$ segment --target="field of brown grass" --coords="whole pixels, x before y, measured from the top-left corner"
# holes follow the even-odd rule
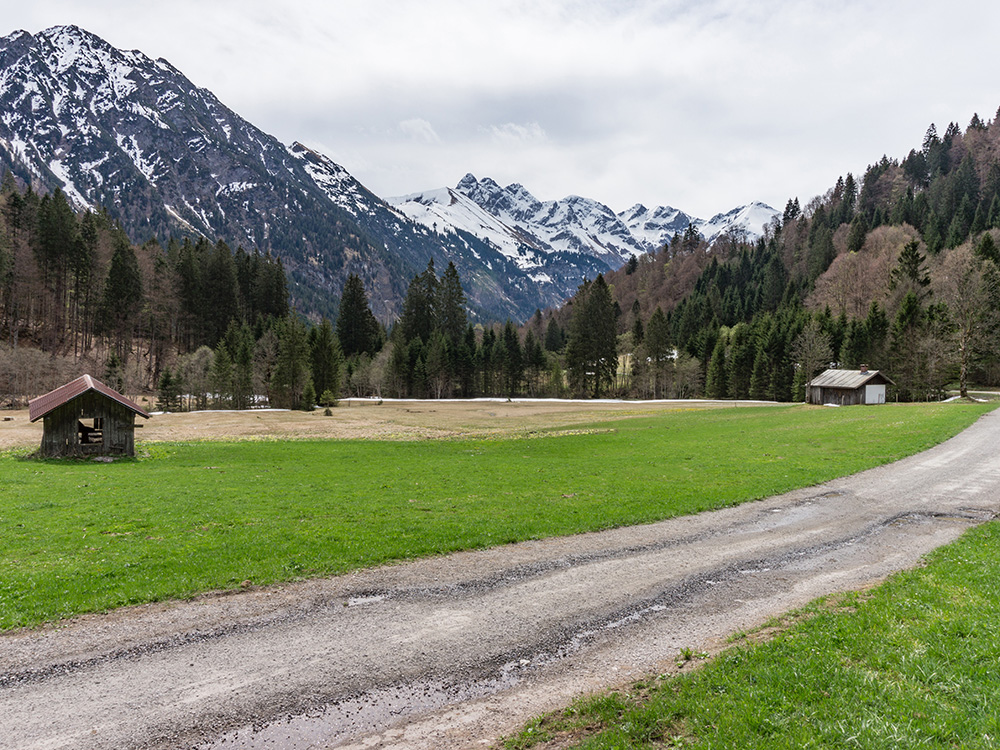
[[[541,429],[550,429],[678,410],[735,407],[736,402],[682,401],[639,402],[547,401],[385,401],[380,404],[374,401],[345,399],[326,417],[322,408],[312,412],[267,410],[237,411],[213,411],[155,414],[149,420],[137,419],[136,441],[179,441],[220,439],[311,438],[414,440],[507,435]],[[41,442],[42,422],[30,423],[26,410],[0,411],[0,450],[36,446]]]

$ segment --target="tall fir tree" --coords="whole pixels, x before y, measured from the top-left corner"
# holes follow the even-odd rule
[[[350,357],[360,354],[374,355],[382,346],[381,328],[370,308],[369,301],[362,281],[356,274],[350,274],[345,283],[342,293],[336,327],[336,332],[343,356]]]
[[[614,306],[610,290],[601,273],[594,281],[581,286],[574,308],[566,356],[571,385],[577,392],[598,398],[609,390],[613,383],[618,368],[616,329]]]
[[[310,330],[309,335],[312,381],[316,393],[321,395],[327,392],[331,393],[335,399],[339,398],[341,383],[342,357],[338,340],[334,333],[333,327],[328,319],[324,318],[320,325]]]

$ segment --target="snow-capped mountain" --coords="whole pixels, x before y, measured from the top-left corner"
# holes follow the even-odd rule
[[[457,186],[385,202],[329,158],[296,142],[288,148],[222,104],[209,90],[197,87],[166,60],[117,49],[76,26],[60,26],[33,35],[21,30],[0,39],[0,174],[5,168],[40,192],[60,188],[77,208],[106,209],[138,243],[154,237],[200,236],[272,252],[284,260],[294,298],[302,311],[316,315],[335,313],[337,296],[349,272],[362,276],[375,313],[385,321],[395,317],[410,279],[433,259],[440,273],[448,262],[455,262],[472,306],[484,317],[526,319],[537,308],[560,304],[587,278],[620,266],[634,255],[653,250],[692,220],[706,235],[741,221],[752,237],[769,209],[737,210],[703,223],[671,208],[646,211],[641,205],[619,215],[598,201],[572,196],[559,201],[539,201],[519,184],[502,188],[493,180],[465,176]]]
[[[77,208],[106,208],[136,241],[181,234],[200,235],[279,254],[285,262],[295,297],[306,307],[326,313],[321,301],[337,291],[349,271],[359,272],[369,285],[378,282],[385,288],[381,298],[398,299],[406,287],[397,270],[386,272],[396,262],[383,247],[371,245],[354,225],[350,215],[334,203],[284,145],[228,109],[210,91],[196,86],[164,59],[153,60],[140,52],[118,50],[94,35],[71,25],[31,34],[20,30],[0,40],[0,164],[41,191],[60,187]],[[377,312],[388,315],[394,309],[387,305]]]
[[[699,232],[710,242],[727,233],[732,234],[741,239],[753,240],[764,235],[765,229],[775,218],[781,215],[778,211],[766,204],[759,202],[753,202],[747,205],[735,208],[728,212],[717,214],[707,221],[694,224]]]
[[[605,268],[618,268],[632,256],[655,251],[692,225],[709,243],[726,233],[738,233],[742,238],[753,239],[762,235],[766,226],[779,212],[761,203],[753,203],[716,216],[706,221],[671,207],[659,207],[651,210],[640,204],[618,214],[602,203],[575,195],[556,201],[541,202],[519,183],[502,187],[490,178],[479,180],[469,173],[453,188],[444,188],[388,199],[391,204],[416,222],[437,229],[463,230],[491,244],[521,267],[542,275],[553,258],[589,257]]]
[[[524,319],[537,308],[560,304],[568,295],[567,289],[576,289],[533,274],[531,266],[522,266],[515,262],[488,238],[484,239],[481,231],[475,234],[431,220],[416,220],[373,194],[343,168],[328,157],[297,142],[288,149],[332,201],[350,215],[367,237],[393,252],[394,256],[411,267],[423,268],[432,257],[440,274],[447,262],[454,262],[470,301],[486,315],[502,318]]]
[[[697,227],[700,220],[678,209],[668,206],[657,207],[651,210],[640,203],[623,212],[619,216],[639,242],[646,248],[659,248],[669,241],[676,233],[682,233],[692,224]]]

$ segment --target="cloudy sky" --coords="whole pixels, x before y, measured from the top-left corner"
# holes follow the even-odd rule
[[[420,0],[307,0],[279,3],[272,0],[39,0],[7,3],[0,34],[73,23],[100,35],[113,45],[168,59],[198,85],[212,90],[225,104],[286,144],[298,140],[329,155],[379,195],[394,196],[454,184],[467,172],[506,184],[518,181],[543,201],[575,194],[598,199],[620,212],[634,204],[671,205],[703,218],[760,199],[781,210],[790,196],[807,202],[849,171],[859,175],[884,154],[900,158],[919,144],[931,121],[942,131],[952,119],[964,128],[975,111],[991,120],[1000,105],[1000,88],[994,62],[1000,5],[991,1],[859,0]]]

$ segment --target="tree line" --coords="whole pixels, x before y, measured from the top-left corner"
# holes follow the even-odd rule
[[[433,261],[410,281],[399,318],[388,330],[374,318],[363,283],[352,274],[344,285],[335,319],[310,324],[291,313],[281,260],[201,238],[132,246],[116,223],[103,214],[74,215],[59,190],[47,197],[16,189],[8,177],[0,191],[0,331],[7,343],[0,350],[0,384],[11,352],[24,345],[54,356],[85,358],[102,352],[110,378],[120,371],[144,387],[159,387],[169,408],[244,408],[260,401],[295,408],[334,403],[344,396],[388,397],[569,396],[754,398],[784,401],[802,399],[807,381],[828,366],[881,368],[897,383],[890,396],[901,400],[939,398],[953,384],[965,395],[970,385],[1000,383],[997,332],[1000,289],[1000,123],[974,119],[964,132],[952,123],[941,138],[931,125],[921,147],[899,162],[883,156],[859,181],[851,173],[804,206],[793,198],[757,241],[735,233],[708,245],[692,226],[676,234],[661,248],[582,284],[562,308],[539,311],[526,323],[470,324],[462,283],[452,263],[438,276]]]

